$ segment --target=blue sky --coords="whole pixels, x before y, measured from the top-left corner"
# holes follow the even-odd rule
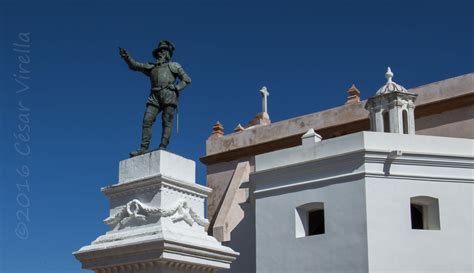
[[[0,81],[1,153],[0,186],[0,273],[58,273],[83,272],[71,253],[106,231],[106,226],[100,221],[107,217],[108,202],[100,192],[100,187],[117,183],[118,161],[127,158],[129,151],[138,148],[142,116],[149,87],[148,79],[140,73],[130,71],[119,57],[117,46],[125,47],[136,60],[153,61],[151,52],[160,39],[169,39],[176,44],[175,60],[183,65],[194,81],[182,94],[180,104],[180,133],[174,134],[168,150],[196,161],[205,154],[205,142],[215,121],[220,120],[228,134],[239,123],[245,124],[261,109],[258,91],[264,84],[270,89],[269,112],[272,120],[277,121],[338,106],[345,102],[347,89],[354,83],[360,88],[363,99],[371,96],[385,81],[384,75],[387,65],[395,72],[394,80],[408,88],[468,73],[473,71],[473,1],[311,1],[307,0],[279,1],[195,1],[191,0],[181,1],[13,1],[0,0],[0,71],[3,76]],[[205,183],[205,167],[197,161],[197,177],[199,183]],[[14,149],[18,141],[31,150],[23,155]],[[29,42],[21,41],[18,33],[28,33]],[[19,75],[27,76],[22,86],[17,82]],[[18,53],[18,48],[28,48],[28,53]],[[160,126],[157,122],[155,136],[160,135]],[[22,65],[23,75],[19,70],[20,61],[29,62]],[[154,137],[153,148],[160,143]],[[16,93],[26,85],[25,92]]]

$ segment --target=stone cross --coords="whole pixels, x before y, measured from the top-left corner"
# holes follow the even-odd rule
[[[264,86],[263,86],[260,91],[260,92],[262,96],[262,111],[263,113],[267,113],[267,98],[269,95],[269,93],[266,87]]]

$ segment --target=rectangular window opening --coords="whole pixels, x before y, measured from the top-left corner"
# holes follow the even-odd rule
[[[439,202],[437,198],[426,196],[418,196],[414,197],[411,197],[410,202],[411,226],[413,230],[441,230],[439,208]]]
[[[299,238],[316,235],[325,234],[325,222],[324,207],[324,203],[320,202],[312,202],[300,206],[295,209],[295,237]]]

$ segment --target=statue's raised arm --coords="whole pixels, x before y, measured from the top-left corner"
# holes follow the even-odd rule
[[[130,56],[126,50],[126,49],[119,47],[119,53],[120,55],[124,60],[132,71],[139,71],[144,73],[147,75],[149,75],[150,70],[153,69],[154,65],[153,64],[145,63],[141,63],[136,61]]]

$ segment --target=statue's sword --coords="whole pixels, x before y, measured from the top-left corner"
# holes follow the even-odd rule
[[[176,92],[177,99],[178,97],[178,102],[176,106],[176,131],[178,135],[179,133],[179,93],[178,91],[174,91]]]
[[[178,106],[177,104],[176,111],[176,119],[177,125],[176,123],[177,134],[179,134],[179,115]]]

